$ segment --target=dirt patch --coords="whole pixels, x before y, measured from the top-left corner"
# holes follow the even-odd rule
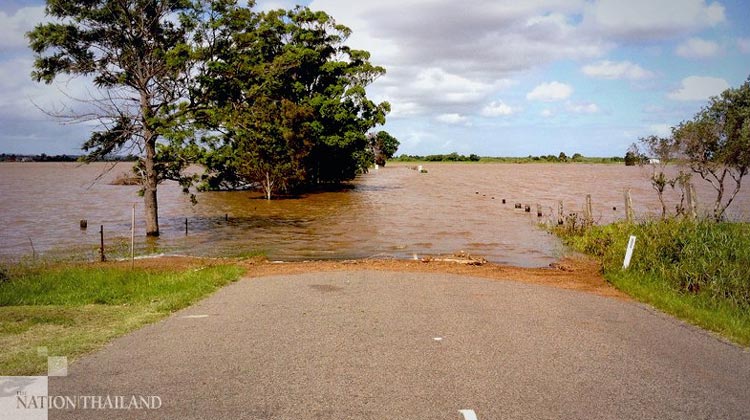
[[[301,274],[310,272],[366,270],[433,273],[446,273],[478,277],[501,281],[516,281],[573,290],[621,299],[629,299],[626,295],[607,283],[601,274],[600,266],[597,262],[584,258],[567,258],[548,268],[521,268],[488,263],[481,265],[473,265],[442,261],[378,260],[322,261],[273,263],[257,261],[240,263],[247,269],[246,277],[259,277],[272,275]]]
[[[136,267],[156,270],[163,269],[187,269],[224,264],[237,264],[246,270],[245,277],[251,278],[275,275],[298,274],[313,272],[364,270],[433,273],[446,273],[491,279],[501,281],[514,281],[580,291],[597,295],[622,299],[629,299],[625,294],[616,289],[603,278],[599,263],[586,257],[569,257],[543,268],[523,268],[487,263],[476,265],[437,260],[412,260],[374,259],[331,261],[271,262],[260,258],[240,260],[225,258],[162,257],[149,259],[140,259],[135,262]],[[130,261],[106,263],[130,266]]]

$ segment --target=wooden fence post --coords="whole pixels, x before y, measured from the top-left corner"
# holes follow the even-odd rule
[[[103,225],[100,225],[100,261],[105,263],[106,259],[104,249],[104,236]]]
[[[586,200],[584,212],[584,217],[586,226],[590,226],[593,225],[593,220],[592,201],[591,196],[592,195],[588,194],[586,196]]]
[[[624,194],[625,200],[625,206],[626,220],[628,223],[632,223],[634,218],[634,212],[632,206],[632,200],[630,192],[630,189],[626,189]]]

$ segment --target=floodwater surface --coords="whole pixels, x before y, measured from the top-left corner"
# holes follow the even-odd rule
[[[559,200],[564,203],[566,213],[580,210],[588,193],[592,198],[595,221],[603,223],[624,217],[624,190],[630,189],[638,217],[657,214],[661,209],[648,180],[649,168],[580,164],[423,164],[428,173],[419,173],[413,165],[391,163],[358,178],[351,189],[307,194],[301,197],[266,201],[256,192],[210,192],[198,194],[198,205],[192,205],[176,183],[167,182],[159,187],[160,239],[146,240],[142,200],[137,194],[138,187],[108,185],[113,178],[128,171],[129,164],[122,162],[96,182],[108,164],[81,165],[66,163],[4,163],[0,165],[0,259],[39,254],[95,258],[99,240],[99,225],[104,225],[106,252],[125,256],[129,240],[132,206],[136,206],[136,245],[138,254],[171,253],[210,256],[234,256],[262,252],[273,260],[373,258],[410,258],[464,251],[494,262],[525,266],[545,266],[564,252],[559,240],[538,227],[538,223],[556,220]],[[750,198],[746,188],[731,207],[730,218],[748,220]],[[696,181],[700,206],[705,210],[714,196],[710,184]],[[670,191],[667,195],[670,209],[678,202],[678,194]],[[532,206],[531,214],[514,208],[515,203]],[[544,215],[540,220],[536,214],[536,204],[541,205]],[[80,230],[79,220],[88,220],[88,229]],[[188,218],[188,235],[184,232]]]

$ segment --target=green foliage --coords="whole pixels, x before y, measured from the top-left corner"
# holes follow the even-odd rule
[[[715,300],[726,300],[737,306],[750,310],[750,225],[745,223],[716,223],[705,221],[692,222],[688,220],[674,218],[661,221],[650,221],[639,224],[618,223],[604,226],[595,226],[576,235],[563,232],[565,241],[580,251],[600,257],[607,272],[620,271],[626,246],[630,235],[635,235],[638,239],[631,267],[631,271],[653,275],[661,279],[674,290],[680,293],[697,293],[704,294]]]
[[[191,36],[200,16],[199,2],[138,0],[134,1],[86,1],[48,0],[46,11],[52,22],[39,24],[27,34],[30,46],[35,54],[33,80],[49,84],[59,75],[90,76],[96,88],[105,92],[99,97],[91,97],[85,110],[62,117],[73,122],[95,121],[100,127],[81,147],[87,154],[83,161],[96,161],[121,152],[140,151],[139,177],[142,181],[145,199],[147,235],[159,235],[156,196],[158,181],[175,171],[161,172],[158,167],[157,142],[162,141],[168,143],[173,152],[167,156],[173,157],[191,132],[185,120],[188,105],[186,95],[194,65],[192,54]],[[174,170],[176,162],[185,163],[186,158],[168,163]],[[179,181],[187,184],[191,179],[179,177]]]
[[[386,131],[380,131],[376,134],[369,134],[368,138],[370,149],[374,157],[374,162],[382,167],[386,164],[386,160],[392,158],[398,149],[400,142]]]
[[[92,76],[95,87],[117,91],[115,95],[101,100],[95,117],[104,121],[104,130],[95,132],[83,146],[90,159],[98,159],[123,149],[140,140],[146,126],[162,135],[168,130],[174,112],[178,107],[183,82],[190,70],[189,34],[195,22],[190,18],[196,11],[191,2],[135,1],[107,1],[97,2],[48,0],[46,10],[53,22],[40,24],[27,34],[35,57],[32,79],[49,84],[59,75]],[[133,113],[132,101],[141,105],[139,112]],[[178,16],[179,20],[166,19],[171,16]]]
[[[738,88],[729,88],[719,96],[711,98],[710,102],[691,120],[683,122],[673,129],[674,139],[686,157],[691,170],[711,183],[717,192],[713,215],[717,221],[722,219],[727,208],[732,202],[741,188],[742,179],[750,170],[750,78]]]
[[[415,161],[438,162],[476,162],[481,159],[478,155],[472,154],[468,156],[462,155],[455,152],[447,154],[442,154],[422,156],[416,155],[400,155],[397,159],[398,161],[407,162]]]
[[[344,44],[351,31],[324,13],[300,7],[290,11],[278,10],[260,13],[228,1],[213,5],[212,21],[204,28],[206,47],[200,52],[206,66],[194,95],[205,103],[197,119],[215,135],[206,141],[213,146],[202,162],[209,170],[204,184],[209,188],[232,188],[262,185],[268,196],[275,191],[350,180],[372,163],[366,133],[377,124],[383,124],[390,106],[386,103],[376,104],[366,97],[365,87],[386,71],[369,63],[369,53],[352,49]]]
[[[648,162],[648,157],[641,153],[637,144],[634,143],[629,146],[624,158],[624,162],[626,166],[632,166],[641,165]]]

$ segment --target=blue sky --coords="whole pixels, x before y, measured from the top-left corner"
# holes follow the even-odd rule
[[[385,66],[389,73],[367,89],[374,100],[388,100],[394,107],[385,128],[403,143],[398,153],[419,154],[456,152],[503,156],[522,156],[533,154],[581,153],[587,156],[622,156],[629,145],[645,134],[668,134],[670,127],[693,116],[711,95],[744,82],[750,74],[750,5],[739,1],[668,0],[538,0],[516,1],[482,0],[380,0],[376,2],[352,2],[348,0],[314,0],[308,3],[313,9],[324,10],[354,31],[348,45],[371,52],[373,63]],[[0,5],[0,153],[77,153],[93,125],[62,125],[38,109],[61,110],[89,92],[85,79],[64,79],[52,86],[36,84],[29,78],[32,56],[22,35],[44,18],[43,2],[9,0]],[[292,7],[296,2],[283,0],[259,2],[259,8]]]

